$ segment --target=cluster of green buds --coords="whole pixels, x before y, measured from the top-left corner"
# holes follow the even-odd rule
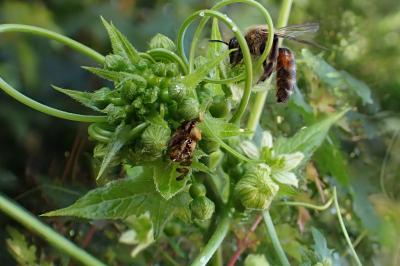
[[[198,105],[195,99],[190,98],[186,99],[186,88],[179,83],[182,73],[176,62],[157,61],[148,54],[142,54],[135,64],[131,64],[127,59],[118,54],[111,54],[105,57],[104,69],[103,73],[108,73],[114,83],[115,88],[112,92],[113,96],[105,109],[111,123],[123,120],[132,121],[143,121],[149,114],[162,112],[178,120],[183,117],[179,117],[177,110],[180,104],[194,106]],[[166,46],[170,49],[174,49],[172,41],[166,37],[159,34],[150,43],[150,47],[157,48],[162,48]],[[192,118],[198,115],[198,108],[192,108],[191,117]],[[197,114],[192,113],[197,110]]]
[[[193,218],[194,218],[201,221],[208,220],[211,218],[215,210],[215,205],[213,201],[206,197],[206,189],[204,185],[200,183],[194,183],[190,188],[190,193],[193,198],[193,200],[190,205],[190,207],[192,214]]]

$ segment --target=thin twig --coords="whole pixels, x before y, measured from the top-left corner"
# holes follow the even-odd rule
[[[250,244],[249,239],[250,235],[255,231],[262,219],[262,215],[260,213],[255,220],[253,224],[245,236],[242,240],[238,239],[237,244],[237,249],[233,255],[232,256],[228,264],[228,266],[234,266],[242,253]]]

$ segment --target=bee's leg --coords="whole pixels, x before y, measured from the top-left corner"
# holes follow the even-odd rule
[[[266,79],[270,77],[274,69],[274,66],[278,56],[279,45],[278,44],[278,40],[277,36],[274,36],[273,44],[270,52],[267,58],[263,63],[264,69],[264,71],[262,75],[259,79],[257,83],[265,81]],[[261,50],[261,53],[263,53],[265,48],[265,44],[267,44],[264,42],[260,50]]]

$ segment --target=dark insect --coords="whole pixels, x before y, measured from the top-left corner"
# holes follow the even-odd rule
[[[196,126],[198,122],[202,122],[200,118],[187,121],[183,122],[173,135],[170,140],[169,145],[169,153],[170,159],[174,162],[179,162],[182,167],[177,168],[177,172],[182,174],[175,179],[181,180],[188,174],[189,170],[186,166],[190,166],[192,162],[193,154],[197,145],[197,142],[201,140],[201,132]]]
[[[271,76],[274,70],[277,74],[277,90],[276,94],[278,102],[286,102],[293,91],[296,81],[296,65],[294,55],[288,48],[279,48],[279,38],[283,38],[301,43],[315,46],[323,49],[325,48],[311,41],[307,40],[299,39],[298,36],[308,33],[313,33],[319,30],[319,23],[305,23],[307,24],[292,25],[280,28],[275,30],[272,48],[267,58],[263,63],[264,71],[258,82],[264,81]],[[254,26],[246,33],[245,38],[251,54],[255,56],[259,56],[264,52],[268,37],[268,30],[267,26]],[[230,62],[233,66],[241,62],[243,58],[243,55],[236,37],[232,37],[228,43],[218,40],[209,40],[212,42],[221,42],[227,45],[231,49],[238,49],[230,54]]]

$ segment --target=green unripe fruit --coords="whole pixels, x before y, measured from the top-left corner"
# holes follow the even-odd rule
[[[192,214],[195,219],[202,220],[207,220],[211,218],[215,210],[215,204],[211,200],[204,196],[205,197],[200,197],[196,198],[191,202],[190,207]]]
[[[160,95],[161,101],[165,102],[169,102],[170,98],[169,95],[168,88],[165,88],[165,87],[161,89]]]
[[[219,95],[214,98],[213,102],[210,107],[209,110],[213,117],[220,118],[226,117],[230,112],[230,105],[227,101],[224,96],[220,95]]]
[[[267,209],[275,196],[279,190],[279,186],[273,182],[269,175],[270,175],[270,170],[262,167],[254,169],[248,170],[244,176],[238,182],[235,187],[235,194],[236,198],[240,199],[243,206],[249,209],[255,209],[262,210]]]
[[[149,44],[149,48],[151,49],[162,48],[172,51],[176,51],[176,47],[173,41],[166,36],[162,34],[158,33],[152,38]]]
[[[170,97],[175,100],[179,100],[178,101],[182,99],[186,96],[187,92],[187,88],[181,83],[174,83],[170,85],[168,89]]]
[[[183,119],[187,121],[190,120],[194,119],[199,117],[199,112],[200,107],[198,102],[196,99],[192,98],[185,98],[181,103],[180,101],[179,110],[179,111]]]
[[[203,197],[206,195],[206,190],[205,186],[201,183],[196,183],[192,184],[189,191],[191,196],[194,198]]]
[[[167,236],[171,237],[176,236],[180,236],[182,231],[180,225],[176,223],[169,223],[165,226],[164,231],[164,232]]]
[[[166,65],[164,63],[160,62],[157,62],[152,65],[152,70],[154,74],[160,77],[165,77],[167,72]]]
[[[121,71],[127,69],[127,65],[123,57],[119,55],[111,54],[112,55],[108,55],[105,57],[104,66],[106,69],[116,71]]]

